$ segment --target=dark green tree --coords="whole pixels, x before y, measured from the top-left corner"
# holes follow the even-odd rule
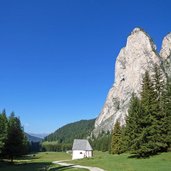
[[[151,133],[151,141],[153,141],[155,145],[154,153],[162,152],[163,151],[167,151],[168,147],[167,141],[168,127],[169,127],[168,122],[167,111],[167,107],[165,106],[167,102],[166,103],[167,97],[167,93],[165,89],[167,87],[163,84],[165,84],[165,80],[163,76],[163,73],[158,65],[155,65],[154,68],[154,74],[152,77],[154,93],[154,99],[153,106],[154,106],[152,114],[152,118]]]
[[[104,152],[109,151],[110,153],[111,143],[111,133],[109,131],[107,132],[102,131],[98,136],[96,136],[92,135],[92,136],[89,140],[89,141],[92,146],[94,150],[102,151]]]
[[[7,119],[5,110],[3,110],[3,111],[0,115],[0,155],[2,152],[7,138],[7,132],[8,120]]]
[[[132,96],[128,112],[128,116],[126,121],[125,136],[126,141],[128,150],[140,157],[145,157],[156,154],[159,152],[167,151],[171,143],[171,85],[168,81],[165,86],[165,80],[163,76],[163,73],[159,67],[156,64],[154,67],[154,74],[151,79],[149,73],[145,71],[145,74],[143,78],[141,96],[140,100],[134,95]]]
[[[110,136],[107,135],[103,136],[100,140],[101,144],[100,142],[100,151],[104,152],[109,151],[109,137]]]
[[[154,87],[148,72],[145,72],[142,83],[142,90],[140,94],[141,96],[141,100],[140,100],[133,94],[128,112],[129,113],[128,117],[126,121],[126,130],[125,130],[127,141],[127,146],[130,151],[134,154],[135,154],[139,157],[146,157],[155,153],[156,149],[156,145],[154,141],[153,140],[153,136],[155,133],[154,127],[153,126],[155,105],[155,98]]]
[[[149,75],[148,71],[146,71],[143,78],[142,85],[142,90],[140,96],[141,94],[141,102],[143,106],[145,111],[143,112],[146,112],[148,114],[149,118],[150,116],[154,110],[155,108],[155,98],[154,87]]]
[[[147,157],[151,155],[156,154],[156,152],[158,149],[155,142],[154,136],[156,132],[154,125],[154,113],[156,109],[156,96],[153,83],[149,75],[148,71],[146,71],[144,76],[143,79],[141,95],[141,103],[143,111],[143,114],[141,118],[141,128],[142,130],[140,135],[140,139],[141,143],[140,147],[137,151],[137,155],[141,157]]]
[[[163,119],[163,125],[161,126],[163,131],[164,136],[163,134],[162,137],[163,137],[162,142],[166,144],[167,144],[165,150],[167,151],[171,146],[171,82],[168,80],[166,84],[164,94],[163,92],[162,106],[162,110],[163,114],[165,117]]]
[[[27,147],[26,141],[26,137],[25,137],[23,129],[21,125],[20,119],[17,117],[15,117],[14,113],[11,113],[10,118],[9,116],[8,127],[7,136],[7,140],[5,144],[5,149],[4,153],[11,159],[11,162],[13,162],[13,158],[17,156],[20,156],[25,153],[26,145]]]
[[[122,152],[122,131],[119,121],[117,120],[114,126],[114,128],[112,132],[111,148],[111,154],[121,154]]]
[[[141,105],[141,103],[138,97],[133,93],[131,98],[129,107],[128,111],[128,115],[126,119],[125,135],[124,140],[126,148],[126,149],[132,153],[136,154],[137,152],[140,148],[142,141],[141,137],[142,129],[144,123],[143,122],[144,113],[143,109]]]

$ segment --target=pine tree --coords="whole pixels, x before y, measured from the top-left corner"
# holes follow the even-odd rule
[[[163,128],[165,135],[164,140],[163,138],[164,143],[168,144],[167,145],[167,149],[165,150],[168,150],[171,146],[171,82],[168,80],[166,84],[164,93],[163,94],[162,106],[163,112],[165,116],[163,123]]]
[[[126,121],[125,136],[126,134],[127,144],[128,150],[139,157],[146,157],[154,153],[155,151],[156,146],[152,138],[154,134],[155,131],[152,124],[154,119],[153,115],[155,107],[155,95],[152,81],[151,80],[148,72],[145,72],[142,83],[141,100],[139,100],[133,93],[130,104],[128,112],[128,116]]]
[[[122,152],[122,132],[120,124],[118,120],[117,120],[115,124],[114,128],[112,132],[112,136],[111,147],[111,153],[114,154],[121,154]]]
[[[153,86],[154,87],[149,75],[148,71],[146,71],[143,78],[142,85],[142,90],[140,96],[141,94],[141,103],[143,106],[145,111],[148,115],[150,118],[151,113],[154,111],[155,105],[154,106],[155,102],[155,97],[156,99],[155,95],[154,90]]]
[[[137,152],[138,149],[139,151],[142,142],[141,135],[142,131],[142,127],[144,123],[141,121],[143,121],[142,117],[144,117],[144,113],[139,99],[133,92],[128,111],[128,115],[126,120],[125,135],[125,139],[127,150],[134,154],[138,153]]]
[[[152,123],[152,127],[151,125],[153,132],[150,133],[152,133],[151,140],[152,141],[155,143],[155,153],[162,151],[167,151],[168,147],[167,140],[168,121],[165,104],[166,96],[164,84],[165,84],[163,75],[161,69],[160,70],[159,66],[155,65],[154,68],[154,74],[152,78],[154,91],[154,98],[155,96],[154,103],[154,109],[152,113],[153,118]]]
[[[7,128],[8,120],[7,119],[5,110],[3,110],[3,111],[0,115],[0,154],[1,154],[5,144],[7,137]]]
[[[141,96],[140,100],[133,94],[130,104],[128,112],[128,116],[126,122],[125,134],[128,150],[140,157],[145,157],[156,154],[159,152],[167,151],[171,144],[171,85],[168,81],[165,86],[164,78],[160,69],[156,64],[154,67],[154,74],[151,80],[148,72],[146,72],[143,78]]]
[[[154,136],[156,132],[154,125],[154,113],[156,109],[156,98],[154,88],[154,86],[150,78],[148,71],[146,71],[144,76],[143,79],[141,97],[141,103],[143,110],[143,115],[141,118],[141,129],[142,129],[140,137],[141,141],[141,143],[140,147],[137,151],[137,154],[141,157],[146,157],[155,154],[158,149],[155,142]]]
[[[26,141],[23,129],[21,125],[20,120],[19,118],[15,117],[14,113],[11,113],[10,117],[9,118],[8,125],[8,129],[7,140],[5,146],[5,155],[9,156],[9,157],[11,160],[12,163],[14,157],[17,156],[19,156],[23,154],[24,152],[24,150],[26,146]]]

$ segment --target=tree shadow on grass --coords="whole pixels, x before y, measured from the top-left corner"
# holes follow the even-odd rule
[[[4,162],[0,162],[0,171],[47,171],[51,164],[51,163],[46,162],[34,163],[14,163]]]
[[[4,161],[0,161],[0,171],[62,171],[66,170],[71,169],[73,165],[65,166],[61,166],[57,167],[57,166],[51,164],[53,163],[49,162],[45,162],[31,163],[11,163]]]
[[[129,156],[128,155],[128,159],[133,159],[131,158],[138,159],[147,159],[151,157],[149,156],[141,156],[133,154]]]
[[[30,155],[25,155],[21,157],[15,158],[21,160],[26,160],[39,159],[41,157],[39,157],[35,154],[28,154]]]
[[[17,160],[21,160],[23,163],[24,159],[25,161],[38,159],[41,157],[36,156],[38,155],[32,154],[30,155],[24,155],[20,157],[15,157],[14,160],[14,164]],[[11,163],[11,161],[8,156],[3,157],[5,158],[0,158],[0,162],[3,161],[9,163]]]

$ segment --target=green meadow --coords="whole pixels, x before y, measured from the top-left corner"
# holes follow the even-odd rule
[[[69,160],[71,159],[71,155],[65,153],[59,152],[41,152],[43,153],[39,153],[25,156],[16,160],[15,159],[13,164],[12,164],[7,160],[4,161],[4,160],[0,162],[0,171],[66,171],[64,170],[71,171],[88,171],[85,169],[80,169],[68,167],[56,165],[57,164],[52,164],[53,161],[64,160]]]
[[[170,171],[171,169],[171,152],[167,153],[163,153],[159,155],[154,156],[149,158],[143,159],[132,158],[129,154],[113,155],[107,154],[109,153],[99,152],[95,152],[94,157],[91,159],[86,159],[74,161],[71,163],[90,166],[94,166],[102,168],[107,171]]]
[[[171,152],[165,153],[160,154],[149,158],[143,159],[132,158],[129,154],[113,155],[111,155],[107,153],[101,152],[94,152],[94,156],[93,158],[71,161],[67,161],[70,163],[88,166],[92,166],[99,167],[105,170],[106,171],[170,171],[171,169]],[[54,164],[52,164],[52,161],[65,160],[71,160],[71,155],[69,154],[64,153],[60,152],[41,152],[43,153],[39,153],[32,155],[25,156],[25,157],[14,160],[14,162],[12,165],[8,160],[2,161],[0,163],[0,171],[66,171],[86,171],[86,169],[80,169],[68,167],[61,166]]]

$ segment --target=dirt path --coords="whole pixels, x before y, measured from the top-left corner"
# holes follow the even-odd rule
[[[52,162],[55,164],[59,164],[59,165],[68,167],[79,168],[84,168],[89,170],[90,171],[105,171],[102,169],[97,167],[93,167],[85,166],[77,165],[66,163],[64,162],[66,161],[56,161]]]

